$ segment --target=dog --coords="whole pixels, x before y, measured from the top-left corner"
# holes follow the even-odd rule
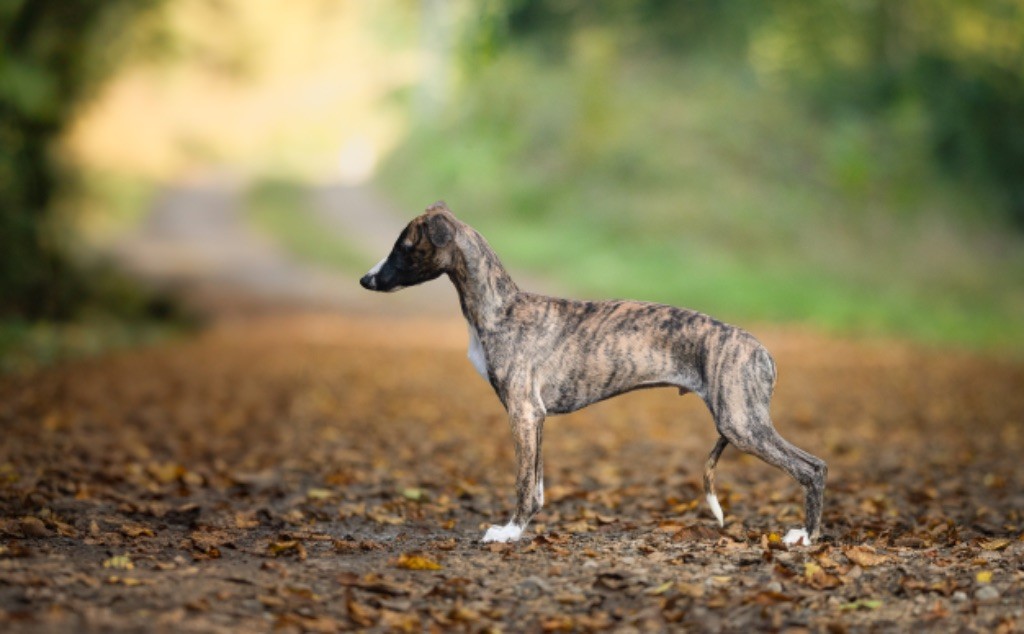
[[[403,228],[390,253],[359,280],[369,291],[392,292],[448,275],[456,289],[469,332],[468,357],[476,371],[489,382],[508,413],[516,452],[516,505],[508,524],[491,526],[482,538],[484,542],[515,542],[545,501],[541,452],[543,425],[548,415],[569,413],[613,396],[642,388],[673,387],[682,395],[692,392],[702,397],[714,419],[719,436],[706,461],[703,482],[707,502],[719,524],[724,527],[724,517],[714,490],[714,469],[724,449],[730,444],[790,474],[803,488],[805,496],[805,527],[788,531],[784,543],[809,545],[819,536],[827,463],[787,442],[775,431],[768,413],[776,378],[776,366],[767,349],[749,333],[694,311],[658,304],[629,301],[574,301],[521,291],[484,238],[468,225],[457,219],[443,202],[437,202]]]

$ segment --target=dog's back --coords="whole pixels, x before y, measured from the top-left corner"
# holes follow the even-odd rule
[[[508,328],[517,332],[506,346],[499,341],[488,355],[498,383],[503,385],[514,372],[526,372],[548,413],[566,413],[628,391],[650,387],[671,386],[705,396],[708,379],[706,374],[708,341],[731,340],[734,348],[759,344],[740,329],[724,324],[698,312],[659,304],[630,301],[576,301],[522,293],[508,310]],[[525,355],[511,346],[520,346],[526,341],[537,354]],[[532,364],[529,368],[515,367],[525,362]]]

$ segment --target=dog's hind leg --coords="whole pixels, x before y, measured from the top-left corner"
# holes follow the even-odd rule
[[[721,434],[740,450],[756,456],[789,474],[803,487],[805,496],[805,528],[791,530],[784,539],[788,544],[803,541],[807,544],[818,537],[827,470],[825,462],[788,442],[775,430],[767,413],[767,405],[737,412],[720,412],[716,417],[716,423]]]
[[[724,516],[715,492],[714,485],[714,470],[721,455],[729,441],[724,436],[720,436],[708,457],[705,467],[703,478],[704,491],[709,505],[720,526],[724,526]]]
[[[805,494],[805,528],[790,531],[783,540],[793,545],[802,541],[808,544],[819,535],[827,468],[824,461],[794,446],[779,435],[772,424],[769,411],[776,375],[774,362],[766,351],[759,346],[749,349],[749,341],[738,339],[732,342],[737,348],[724,348],[714,363],[705,400],[714,418],[719,434],[738,449],[753,455],[786,472],[802,486]]]

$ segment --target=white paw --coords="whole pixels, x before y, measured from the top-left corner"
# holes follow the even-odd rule
[[[712,511],[720,526],[724,527],[724,515],[716,496],[712,494],[708,494],[706,497],[708,503]]]
[[[510,523],[508,525],[502,526],[491,526],[486,532],[482,540],[484,543],[495,542],[505,543],[513,541],[517,541],[520,537],[522,532],[522,528],[514,524]]]
[[[791,529],[782,540],[784,544],[788,546],[799,545],[803,545],[808,546],[812,544],[811,539],[805,529],[800,528],[798,529]]]

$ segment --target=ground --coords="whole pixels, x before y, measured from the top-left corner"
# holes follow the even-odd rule
[[[1024,399],[1024,364],[896,344],[838,340],[797,330],[750,326],[776,356],[780,377],[771,413],[781,434],[830,463],[822,539],[812,546],[785,548],[778,537],[802,522],[802,493],[785,475],[729,447],[717,471],[726,524],[720,529],[702,499],[701,468],[716,437],[710,416],[697,398],[662,389],[629,394],[547,422],[544,450],[547,504],[517,544],[482,544],[487,526],[506,521],[512,505],[513,457],[507,422],[498,400],[465,359],[466,332],[454,306],[421,316],[384,309],[396,296],[369,295],[375,307],[231,312],[198,335],[152,347],[71,362],[0,380],[0,624],[3,631],[182,631],[493,630],[901,631],[919,629],[1010,632],[1024,627],[1024,474],[1019,467]]]

